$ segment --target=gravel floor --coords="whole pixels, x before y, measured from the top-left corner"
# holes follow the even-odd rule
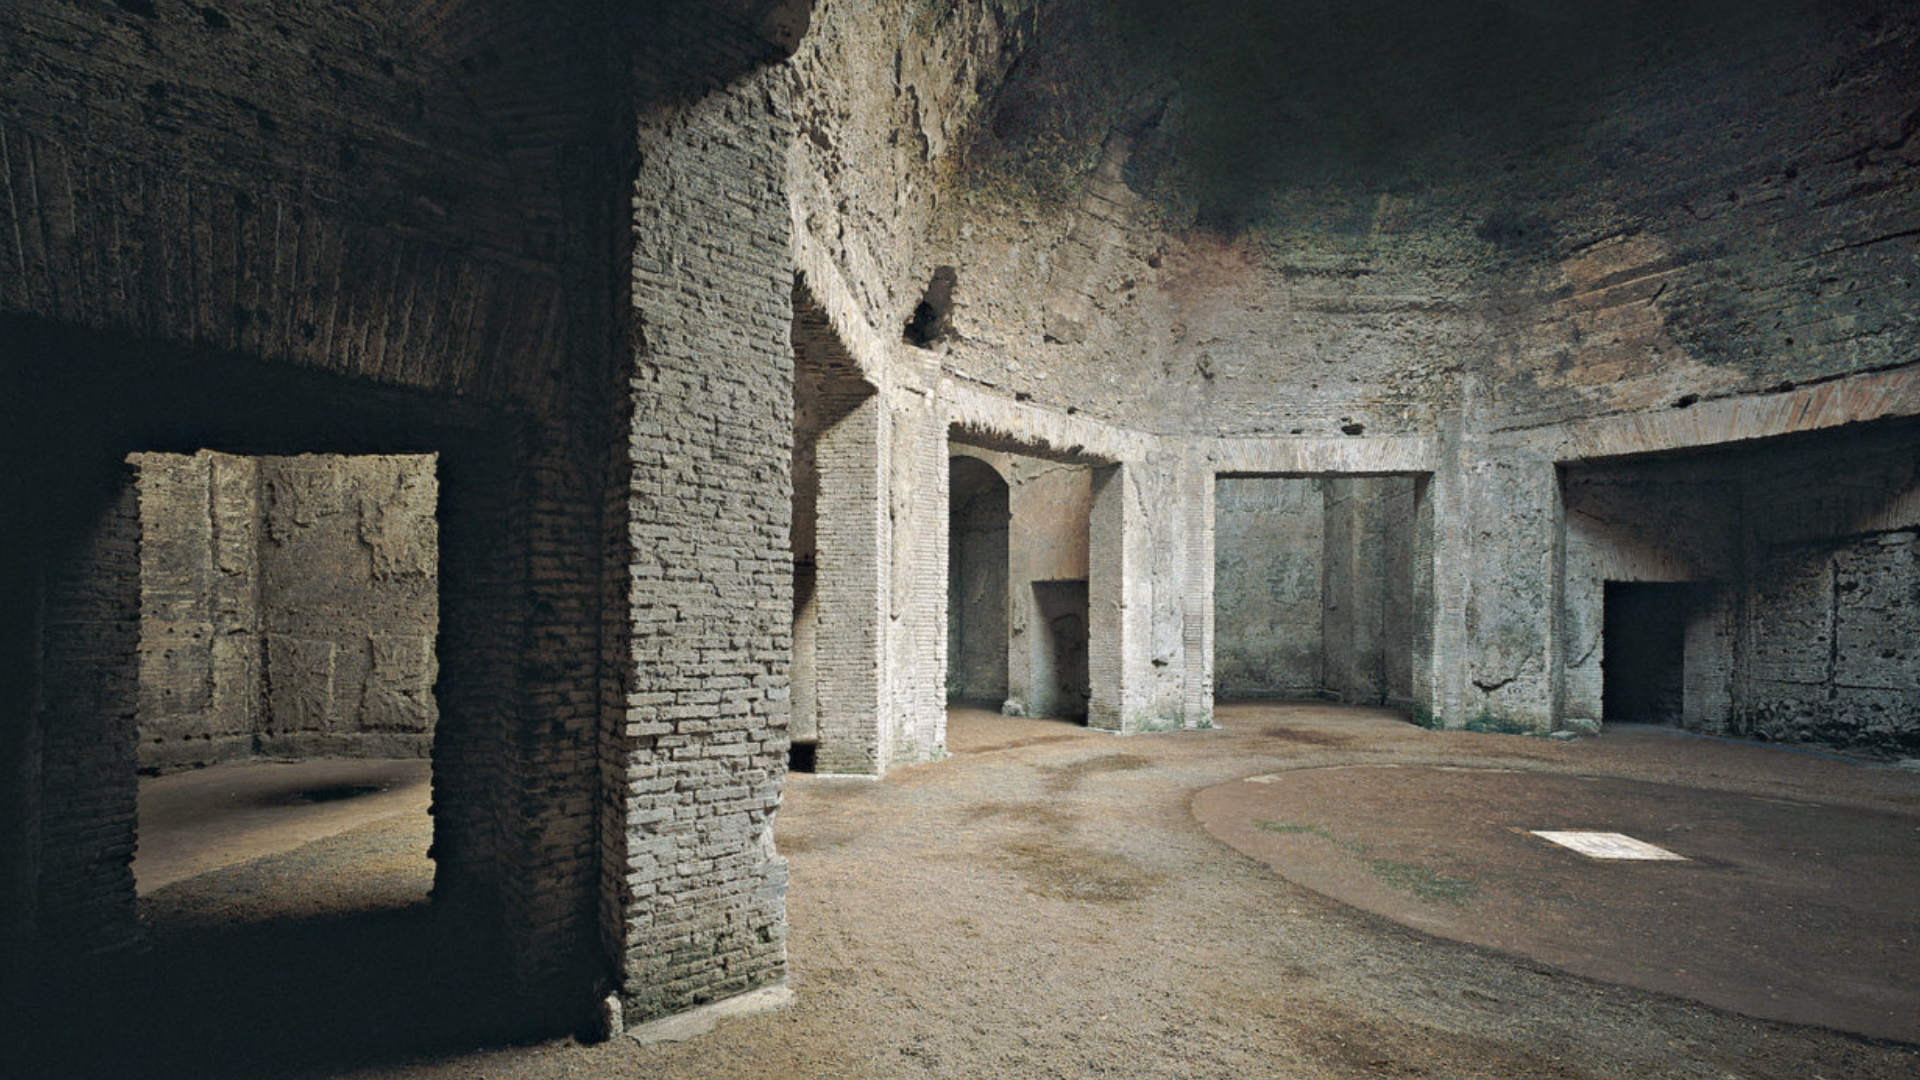
[[[895,771],[882,783],[795,776],[776,833],[792,867],[790,951],[795,1004],[677,1043],[555,1041],[486,1048],[487,1017],[410,1042],[404,994],[447,997],[486,972],[369,989],[353,985],[352,950],[432,948],[415,902],[429,873],[417,837],[380,822],[293,852],[175,885],[153,897],[155,917],[187,940],[240,910],[290,899],[319,911],[386,905],[386,911],[312,922],[328,929],[290,956],[253,942],[210,965],[336,963],[348,997],[388,1003],[368,1017],[285,1001],[228,1000],[218,1021],[174,1049],[181,1075],[344,1075],[385,1080],[500,1078],[1212,1077],[1909,1078],[1920,1074],[1920,1047],[1738,1016],[1674,997],[1591,981],[1538,963],[1436,938],[1320,896],[1210,836],[1190,811],[1198,792],[1249,776],[1311,765],[1393,763],[1601,772],[1716,790],[1764,790],[1920,816],[1920,777],[1905,771],[1695,740],[1595,739],[1575,743],[1418,730],[1384,713],[1309,707],[1223,707],[1221,731],[1113,738],[1061,724],[956,711],[946,762]],[[341,873],[339,860],[367,854],[375,868]],[[111,1075],[160,1074],[161,1056]]]

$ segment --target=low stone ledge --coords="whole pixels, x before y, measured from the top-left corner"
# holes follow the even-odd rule
[[[703,1035],[711,1031],[720,1020],[756,1015],[786,1007],[795,999],[792,988],[783,983],[766,987],[677,1014],[638,1025],[625,1031],[626,1035],[643,1045],[681,1041]]]

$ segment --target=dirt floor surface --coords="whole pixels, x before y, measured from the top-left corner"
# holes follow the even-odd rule
[[[343,1075],[375,1080],[631,1078],[1153,1077],[1910,1078],[1920,1074],[1920,1046],[1757,1018],[1674,995],[1578,975],[1578,957],[1677,956],[1674,933],[1749,944],[1762,967],[1787,946],[1860,952],[1876,941],[1910,973],[1913,894],[1893,880],[1877,895],[1850,886],[1856,866],[1909,859],[1920,818],[1920,776],[1906,770],[1651,731],[1622,731],[1573,742],[1417,729],[1388,712],[1311,705],[1222,705],[1219,730],[1117,738],[1058,723],[955,710],[946,762],[896,770],[882,782],[794,776],[775,831],[793,872],[789,903],[793,1004],[677,1043],[551,1041],[491,1046],[486,1018],[425,1034],[408,1021],[451,1004],[483,973],[448,970],[417,905],[431,874],[419,814],[368,822],[332,838],[158,889],[145,903],[161,942],[177,942],[183,980],[264,967],[288,985],[233,994],[164,1053],[114,1061],[118,1075]],[[1613,828],[1674,849],[1701,866],[1590,867],[1511,828]],[[276,940],[286,913],[250,931],[222,927],[289,903],[317,913],[297,940]],[[1836,907],[1800,922],[1766,906],[1788,896]],[[1795,860],[1817,840],[1820,870]],[[1855,847],[1859,827],[1887,842]],[[1661,919],[1663,896],[1683,917]]]
[[[431,766],[426,759],[357,760],[325,759],[301,762],[259,761],[230,764],[140,779],[139,844],[134,869],[140,893],[146,894],[192,877],[290,851],[376,821],[405,816],[424,817],[429,806]]]

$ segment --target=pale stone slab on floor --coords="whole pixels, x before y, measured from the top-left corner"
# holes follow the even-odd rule
[[[1646,842],[1619,833],[1586,831],[1558,831],[1532,830],[1533,835],[1596,859],[1659,861],[1685,861],[1685,857]]]

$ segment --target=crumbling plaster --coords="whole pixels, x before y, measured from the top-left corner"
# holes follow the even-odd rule
[[[1804,49],[1733,34],[1683,70],[1646,52],[1580,114],[1559,118],[1543,154],[1461,143],[1484,166],[1413,187],[1375,173],[1334,171],[1273,189],[1253,223],[1237,232],[1213,230],[1159,201],[1131,158],[1151,150],[1120,105],[1090,99],[1085,120],[1096,133],[1077,188],[1049,194],[1003,182],[995,161],[948,137],[900,140],[918,153],[831,158],[831,130],[799,149],[796,170],[818,174],[794,189],[797,258],[810,281],[842,280],[834,324],[869,347],[876,380],[904,353],[916,371],[937,360],[943,400],[962,439],[977,446],[1115,464],[1154,512],[1110,535],[1125,586],[1107,622],[1131,643],[1135,687],[1184,684],[1184,700],[1157,692],[1138,724],[1204,722],[1210,685],[1212,554],[1204,482],[1221,472],[1427,476],[1429,616],[1417,629],[1413,707],[1440,723],[1488,722],[1547,731],[1569,716],[1557,612],[1564,556],[1556,465],[1597,453],[1594,423],[1647,428],[1646,450],[1742,437],[1699,422],[1721,404],[1794,395],[1795,380],[1841,378],[1808,401],[1848,394],[1834,419],[1910,414],[1911,372],[1896,369],[1912,352],[1915,331],[1900,215],[1911,209],[1911,187],[1893,181],[1915,150],[1902,105],[1920,29],[1887,8],[1821,15],[1799,27]],[[909,59],[890,82],[840,100],[824,53],[800,72],[799,99],[830,98],[870,133],[890,108],[923,124],[996,125],[1003,96],[926,91]],[[905,56],[989,56],[1010,40],[1044,57],[1045,16],[991,25],[900,20]],[[885,236],[920,229],[888,265],[853,251],[859,241],[823,200],[888,189],[898,196]],[[956,269],[951,335],[922,350],[895,341],[933,267]],[[1764,97],[1757,123],[1730,121]],[[937,47],[914,36],[941,25]],[[1824,267],[1817,282],[1791,268]],[[1037,76],[1009,68],[1009,85]]]
[[[127,453],[222,443],[298,451],[442,452],[442,690],[435,750],[436,898],[474,918],[528,1016],[573,1026],[611,989],[632,1019],[669,1013],[785,979],[785,864],[773,842],[796,690],[794,461],[810,361],[860,389],[832,440],[810,447],[844,579],[815,579],[815,669],[842,645],[848,675],[813,687],[822,764],[867,776],[944,754],[948,461],[953,442],[1085,477],[1088,723],[1117,733],[1209,725],[1214,688],[1216,479],[1224,474],[1413,478],[1408,697],[1423,720],[1549,730],[1573,715],[1589,622],[1563,613],[1584,592],[1564,476],[1572,466],[1920,416],[1920,312],[1913,269],[1920,17],[1898,0],[1796,6],[1778,38],[1704,34],[1663,47],[1609,27],[1618,69],[1516,141],[1454,118],[1383,168],[1273,158],[1325,145],[1266,138],[1255,157],[1279,168],[1224,207],[1179,153],[1213,121],[1204,71],[1129,65],[1091,30],[1120,5],[1081,0],[735,0],[659,5],[439,0],[393,20],[358,6],[0,3],[0,396],[9,516],[0,593],[22,618],[1,635],[0,988],[15,1001],[40,972],[135,945],[131,879],[136,515],[120,476]],[[1828,645],[1858,677],[1773,682],[1902,694],[1908,655],[1879,656],[1913,560],[1910,514],[1865,531],[1813,514],[1820,559],[1799,564],[1726,632],[1783,671],[1805,660],[1765,643],[1772,628],[1818,618],[1818,583],[1852,582],[1877,621],[1828,614]],[[1175,5],[1245,44],[1285,45],[1272,5]],[[902,338],[940,267],[952,269],[951,309],[924,349]],[[1791,711],[1754,719],[1755,733],[1827,739]],[[1295,129],[1314,101],[1251,118]]]

